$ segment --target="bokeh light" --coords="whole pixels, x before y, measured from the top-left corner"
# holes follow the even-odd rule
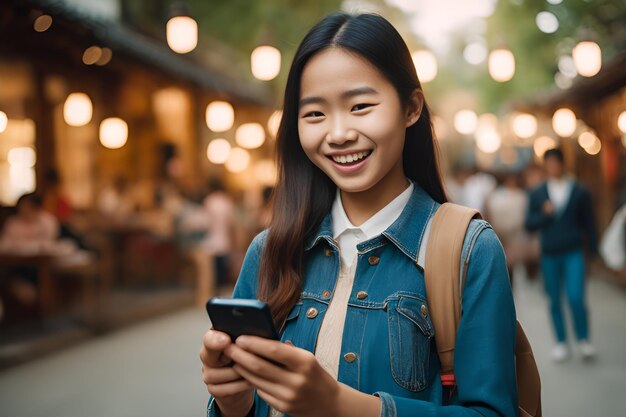
[[[274,79],[279,74],[281,66],[281,52],[276,48],[269,45],[263,45],[254,49],[254,50],[251,54],[251,70],[255,78],[260,80],[267,81]]]
[[[415,51],[411,54],[416,71],[420,82],[427,83],[435,79],[437,75],[438,71],[438,67],[437,60],[435,56],[431,51],[425,50],[419,50]]]
[[[232,128],[234,121],[234,109],[232,105],[225,101],[214,101],[207,106],[206,113],[206,124],[209,129],[214,132],[224,132]]]
[[[188,53],[196,48],[198,41],[198,26],[196,21],[192,18],[188,16],[175,16],[168,20],[166,27],[166,36],[169,47],[175,52],[182,54]]]
[[[233,147],[225,164],[227,170],[232,173],[238,173],[242,172],[246,170],[250,163],[250,156],[249,152],[241,148]]]
[[[566,108],[559,109],[553,114],[552,123],[553,130],[561,137],[568,137],[574,134],[576,130],[576,116],[574,112],[570,109]]]
[[[238,127],[235,133],[235,137],[237,144],[243,148],[250,149],[254,149],[260,147],[265,141],[265,131],[263,127],[260,123],[245,123]]]
[[[126,144],[128,137],[128,125],[123,119],[116,117],[112,117],[103,120],[100,125],[99,134],[101,144],[105,147],[111,149],[118,149],[122,147]]]
[[[209,161],[215,164],[224,164],[228,160],[231,150],[231,146],[229,142],[225,139],[221,138],[217,138],[212,140],[207,147],[207,157]]]
[[[476,129],[478,120],[476,113],[470,110],[461,110],[455,114],[454,119],[454,127],[459,133],[468,135],[474,133]]]
[[[64,104],[63,111],[65,121],[68,125],[77,127],[85,125],[91,121],[93,110],[92,102],[88,95],[84,93],[71,93],[67,98]]]

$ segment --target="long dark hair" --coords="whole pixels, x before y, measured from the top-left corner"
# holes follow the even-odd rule
[[[412,92],[421,88],[409,50],[400,35],[390,23],[381,16],[373,14],[352,15],[344,13],[333,13],[322,20],[310,30],[298,48],[291,66],[285,91],[283,114],[277,137],[278,184],[274,193],[272,218],[262,257],[259,275],[258,296],[269,304],[275,323],[280,327],[300,295],[302,287],[301,274],[305,240],[315,232],[326,214],[330,211],[337,187],[327,175],[310,161],[301,146],[298,130],[298,107],[301,77],[304,67],[311,57],[328,47],[337,47],[359,54],[377,68],[396,89],[404,106],[408,105]],[[406,130],[403,160],[405,175],[418,184],[438,202],[445,202],[446,198],[438,167],[438,153],[428,108],[425,102],[419,120]]]

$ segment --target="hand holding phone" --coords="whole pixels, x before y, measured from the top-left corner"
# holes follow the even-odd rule
[[[202,378],[209,392],[215,399],[222,413],[236,415],[247,415],[254,405],[254,390],[250,383],[241,377],[231,366],[232,362],[223,352],[232,344],[230,337],[225,333],[211,329],[206,332],[200,352],[200,359],[202,363]]]
[[[228,334],[233,342],[241,335],[249,335],[262,337],[274,340],[279,340],[279,336],[274,324],[269,308],[264,302],[258,300],[221,298],[214,297],[209,300],[206,305],[206,309],[214,329]]]

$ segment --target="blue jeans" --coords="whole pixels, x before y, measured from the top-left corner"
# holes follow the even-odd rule
[[[577,250],[557,255],[542,255],[541,263],[545,287],[550,303],[550,308],[554,329],[558,342],[566,342],[566,334],[561,299],[563,282],[568,297],[573,319],[577,340],[588,340],[588,324],[587,309],[585,303],[585,263],[583,254],[581,250]]]

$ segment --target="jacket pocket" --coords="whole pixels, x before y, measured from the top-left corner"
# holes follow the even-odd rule
[[[282,338],[282,336],[286,327],[292,323],[295,323],[299,317],[302,306],[302,302],[295,304],[285,320],[284,324],[283,324],[281,329],[279,329],[279,332]]]
[[[401,295],[387,302],[390,358],[390,365],[393,378],[397,384],[406,389],[415,392],[423,390],[428,379],[426,374],[430,358],[430,347],[431,339],[434,333],[431,322],[428,317],[428,309],[426,301],[419,296],[407,295]]]

